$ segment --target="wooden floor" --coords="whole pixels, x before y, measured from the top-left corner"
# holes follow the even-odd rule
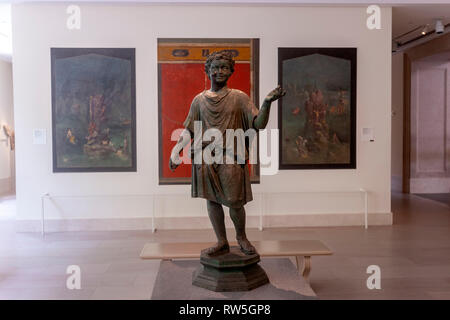
[[[392,209],[394,216],[394,226],[370,227],[367,231],[362,227],[293,228],[248,231],[250,239],[262,240],[320,239],[335,253],[331,256],[312,257],[311,285],[320,299],[450,299],[450,207],[442,203],[412,195],[392,194]],[[13,223],[0,218],[0,299],[148,299],[151,295],[160,261],[140,260],[139,254],[145,243],[153,241],[173,242],[192,241],[212,241],[214,237],[212,230],[168,231],[161,230],[154,234],[148,231],[86,232],[52,233],[43,238],[38,234],[18,234],[14,232]],[[82,273],[82,290],[66,290],[66,269],[68,265],[79,265]],[[369,290],[366,285],[368,275],[365,271],[369,265],[378,265],[381,269],[381,290]],[[0,202],[0,217],[2,213],[2,202]],[[235,236],[230,229],[229,238]],[[11,198],[7,204],[11,208]]]

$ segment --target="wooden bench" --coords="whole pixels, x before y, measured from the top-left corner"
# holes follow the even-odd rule
[[[307,282],[311,269],[311,257],[319,255],[331,255],[332,251],[319,240],[282,240],[278,241],[252,241],[252,243],[261,257],[290,256],[295,257],[298,270]],[[200,251],[215,244],[213,242],[209,243],[203,242],[201,243],[147,243],[144,247],[140,255],[141,259],[157,259],[168,260],[177,259],[200,258]],[[303,258],[303,264],[301,264],[300,258]],[[238,245],[235,243],[231,242],[230,245]]]

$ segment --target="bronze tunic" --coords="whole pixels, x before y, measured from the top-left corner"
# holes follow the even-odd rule
[[[250,128],[254,129],[253,122],[258,113],[258,110],[245,93],[239,90],[224,87],[217,92],[212,92],[208,90],[204,91],[196,96],[192,102],[189,113],[184,123],[185,127],[194,135],[194,121],[201,121],[203,132],[211,128],[218,129],[222,134],[224,146],[226,145],[225,136],[226,129],[242,129],[244,132]],[[241,207],[253,199],[249,174],[248,165],[244,164],[196,164],[192,163],[192,180],[191,191],[192,197],[200,197],[230,207],[238,208]],[[248,149],[245,149],[245,160],[248,160]]]

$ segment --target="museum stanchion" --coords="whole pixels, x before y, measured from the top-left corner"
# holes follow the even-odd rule
[[[368,196],[369,194],[367,190],[363,188],[360,188],[356,190],[337,190],[311,191],[307,190],[303,191],[287,192],[281,192],[259,193],[258,198],[260,202],[259,217],[259,230],[262,231],[264,227],[264,218],[267,214],[267,201],[268,197],[278,195],[284,195],[282,196],[291,195],[297,195],[299,196],[311,194],[324,194],[322,195],[332,194],[336,195],[343,194],[358,194],[362,195],[363,205],[362,211],[364,216],[364,220],[363,224],[365,229],[368,229]]]
[[[43,237],[48,232],[52,229],[47,225],[48,220],[46,203],[49,201],[54,201],[60,199],[91,199],[112,198],[116,199],[119,198],[128,199],[133,198],[148,199],[149,203],[147,207],[151,208],[151,229],[152,233],[156,233],[156,207],[157,197],[163,195],[153,194],[139,194],[131,195],[133,194],[111,195],[107,194],[99,195],[55,195],[48,193],[46,193],[41,196],[41,225],[40,230]],[[59,209],[61,215],[64,210]]]
[[[45,199],[49,199],[50,198],[50,194],[49,193],[45,193],[45,194],[41,196],[41,234],[43,238],[45,234]]]
[[[167,194],[160,194],[152,193],[154,194],[131,195],[55,195],[48,193],[46,193],[41,196],[41,234],[44,235],[48,231],[45,226],[46,220],[46,206],[45,208],[46,201],[52,201],[53,199],[74,198],[80,199],[105,198],[149,198],[149,206],[151,209],[151,230],[153,234],[157,230],[156,217],[156,211],[158,199],[163,196],[167,196]],[[269,196],[273,196],[278,194],[287,195],[298,195],[298,196],[310,194],[353,194],[358,193],[362,195],[364,204],[363,212],[364,216],[364,227],[368,229],[368,191],[362,188],[358,190],[328,191],[302,191],[282,193],[257,193],[256,199],[258,199],[259,205],[257,216],[259,220],[258,227],[259,231],[264,230],[264,218],[267,214],[267,200]]]

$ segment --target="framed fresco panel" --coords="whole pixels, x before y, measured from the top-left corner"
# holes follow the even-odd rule
[[[135,75],[135,49],[131,48],[51,48],[52,104],[52,114],[53,172],[107,172],[136,171],[136,120]]]
[[[288,92],[279,102],[278,118],[280,132],[279,139],[279,163],[280,169],[356,169],[356,48],[278,48],[279,83]]]
[[[204,71],[204,66],[207,56],[214,51],[227,50],[232,52],[236,63],[234,73],[227,82],[229,87],[243,91],[253,100],[255,107],[259,105],[258,77],[259,61],[259,39],[186,39],[158,39],[158,94],[159,116],[159,184],[191,184],[191,165],[182,163],[175,172],[170,171],[168,164],[172,149],[176,143],[172,138],[172,133],[176,130],[182,128],[190,107],[193,98],[199,93],[210,88],[210,81]],[[259,183],[259,164],[249,165],[251,183]]]

